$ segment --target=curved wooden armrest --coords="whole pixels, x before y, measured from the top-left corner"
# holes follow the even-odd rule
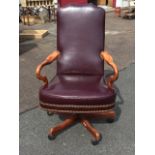
[[[109,76],[107,79],[107,84],[110,89],[112,89],[112,84],[113,86],[114,81],[118,79],[119,72],[117,66],[113,61],[113,59],[111,55],[106,51],[102,51],[100,54],[101,59],[105,60],[106,63],[112,67],[114,71],[114,75]]]
[[[44,66],[49,64],[53,62],[53,61],[57,59],[60,54],[60,52],[58,51],[53,51],[42,63],[37,66],[36,71],[36,77],[40,80],[41,80],[46,84],[44,85],[48,85],[48,80],[46,76],[42,76],[41,74],[41,70]]]

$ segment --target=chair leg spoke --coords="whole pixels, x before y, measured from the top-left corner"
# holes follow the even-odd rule
[[[81,119],[81,124],[91,133],[94,138],[95,139],[91,141],[93,145],[94,145],[98,144],[102,137],[100,133],[98,132],[96,128],[93,127],[89,121],[85,119]]]
[[[50,129],[48,134],[48,138],[51,140],[55,139],[56,135],[63,130],[71,125],[76,121],[77,117],[78,116],[73,116],[69,118],[68,118],[61,123],[59,124],[55,127]]]

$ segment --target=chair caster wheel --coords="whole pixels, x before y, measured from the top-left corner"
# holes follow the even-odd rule
[[[106,122],[111,123],[112,123],[116,120],[114,119],[107,119]]]
[[[96,145],[101,141],[102,137],[101,135],[99,140],[91,140],[92,145]]]
[[[54,135],[48,135],[48,139],[51,140],[53,140],[57,137]]]
[[[51,116],[55,113],[48,111],[47,111],[47,115],[50,116]]]
[[[92,140],[91,141],[92,145],[97,145],[99,142],[100,141]]]

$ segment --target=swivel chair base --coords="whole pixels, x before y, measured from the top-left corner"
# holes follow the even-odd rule
[[[92,144],[95,145],[99,143],[99,142],[102,138],[102,136],[100,132],[95,128],[93,126],[86,118],[103,118],[107,119],[108,122],[113,122],[115,119],[116,114],[114,110],[109,110],[102,113],[90,114],[75,114],[71,116],[70,116],[62,122],[55,127],[50,129],[48,134],[48,138],[51,140],[54,140],[55,139],[57,134],[63,130],[74,124],[77,121],[79,121],[90,133],[93,137],[93,139],[91,141]]]

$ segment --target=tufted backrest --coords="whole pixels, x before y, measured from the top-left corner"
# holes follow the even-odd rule
[[[90,4],[85,4],[87,5],[77,6],[69,6],[58,8],[57,17],[57,46],[58,50],[62,53],[58,60],[57,65],[57,73],[60,74],[68,74],[99,75],[104,73],[104,63],[101,59],[99,55],[102,50],[104,50],[104,44],[105,22],[105,11],[101,8],[94,6],[96,5]]]

